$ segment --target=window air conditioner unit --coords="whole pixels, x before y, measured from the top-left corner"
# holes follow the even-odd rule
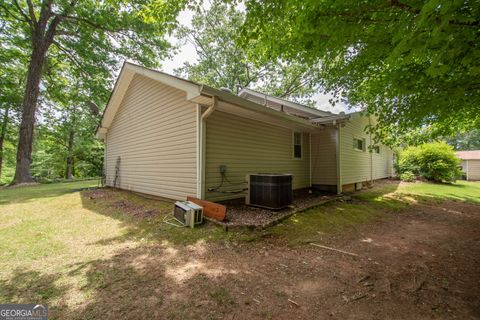
[[[258,173],[256,174],[251,174],[247,175],[248,187],[248,193],[246,199],[246,204],[248,205],[260,207],[277,210],[291,205],[293,197],[292,192],[292,174],[270,173]]]
[[[196,225],[203,223],[203,208],[194,203],[190,201],[177,201],[174,206],[174,210],[173,214],[175,219],[179,221],[182,225],[191,227],[192,229]]]

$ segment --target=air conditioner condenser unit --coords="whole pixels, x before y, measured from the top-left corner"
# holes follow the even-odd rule
[[[185,226],[188,226],[192,228],[196,225],[203,223],[203,208],[200,206],[190,201],[177,201],[174,206],[173,214],[175,219]]]
[[[247,174],[248,188],[248,193],[246,199],[246,205],[261,207],[269,209],[278,210],[291,205],[293,199],[292,190],[292,174],[276,173],[259,173],[255,174]]]

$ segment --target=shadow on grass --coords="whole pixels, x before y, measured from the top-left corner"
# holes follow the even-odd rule
[[[448,184],[430,183],[403,183],[398,193],[419,197],[425,197],[426,200],[441,201],[447,200],[460,201],[464,201],[476,204],[480,204],[480,183],[459,180],[455,183]]]
[[[186,248],[175,248],[169,245],[157,245],[122,250],[111,258],[94,260],[89,262],[71,265],[68,273],[62,275],[63,279],[81,275],[84,279],[77,286],[60,286],[56,284],[60,278],[59,274],[40,274],[40,272],[16,270],[8,280],[0,281],[0,303],[40,303],[49,305],[49,319],[206,319],[221,319],[229,314],[237,304],[229,290],[223,288],[217,279],[222,276],[227,279],[238,271],[226,268],[220,263],[213,264],[197,260],[202,255],[194,254]],[[69,305],[68,300],[72,292],[84,298],[86,302]],[[201,252],[205,252],[200,241],[193,248]],[[191,306],[201,302],[202,308]]]
[[[81,199],[83,207],[93,212],[121,221],[121,225],[125,230],[122,235],[102,240],[99,244],[107,245],[112,243],[130,240],[153,241],[159,242],[164,241],[175,244],[191,244],[201,240],[228,240],[239,234],[227,233],[222,229],[209,223],[205,223],[192,229],[165,223],[165,220],[174,223],[172,215],[173,204],[165,201],[155,200],[145,198],[127,191],[107,188],[97,190],[81,192]]]
[[[168,245],[157,245],[124,250],[110,259],[97,260],[81,267],[85,270],[77,270],[77,272],[85,272],[87,281],[81,289],[85,294],[91,298],[89,303],[72,313],[65,315],[65,318],[81,319],[192,319],[207,318],[214,313],[219,318],[231,311],[235,304],[228,292],[216,292],[222,287],[215,281],[218,275],[234,273],[234,270],[225,270],[222,265],[211,265],[200,262],[191,254],[181,249],[176,249]],[[202,308],[194,308],[191,304],[197,304],[202,301]]]
[[[58,275],[42,274],[36,271],[27,271],[18,269],[13,272],[13,276],[6,280],[0,280],[0,296],[2,303],[7,303],[11,302],[20,303],[44,303],[48,301],[62,296],[65,292],[67,288],[58,286],[54,283],[58,280]]]
[[[444,201],[452,201],[467,202],[475,204],[480,204],[480,195],[478,196],[473,196],[463,195],[459,196],[458,194],[448,193],[443,194],[445,195],[439,196],[438,194],[430,193],[424,193],[421,195],[414,195],[407,193],[403,193],[404,195],[413,197],[419,201],[428,202],[433,202],[440,203]]]
[[[133,239],[148,241],[135,243],[134,247],[119,249],[113,256],[70,264],[62,274],[41,274],[37,272],[16,270],[9,279],[0,282],[0,300],[7,302],[43,302],[51,305],[51,319],[220,319],[233,316],[235,311],[242,318],[269,318],[268,314],[262,316],[258,313],[267,309],[252,299],[256,293],[262,293],[263,301],[271,301],[268,307],[276,310],[275,315],[295,318],[295,314],[303,310],[289,304],[282,292],[269,291],[273,285],[296,287],[298,280],[318,279],[319,272],[302,274],[302,261],[316,261],[312,255],[299,256],[295,253],[290,255],[284,250],[275,254],[271,261],[261,261],[264,256],[256,255],[257,260],[247,261],[258,249],[268,251],[260,244],[249,251],[249,245],[243,248],[225,249],[209,252],[208,240],[229,240],[234,234],[209,225],[194,229],[178,228],[163,223],[163,217],[170,214],[171,204],[143,198],[127,192],[109,189],[81,192],[82,205],[93,212],[113,218],[120,222],[125,231],[122,236],[112,238],[92,245],[113,244]],[[324,233],[350,229],[387,216],[385,212],[395,212],[402,207],[416,205],[391,194],[396,186],[388,186],[381,191],[373,189],[354,195],[352,202],[332,204],[300,213],[280,225],[270,229],[269,233],[297,242],[318,241]],[[319,294],[308,293],[304,306],[330,308],[330,304],[321,305],[317,298]],[[84,299],[79,303],[73,304],[66,303],[73,291]],[[334,284],[330,292],[327,286],[321,290],[328,295],[338,295],[339,282]],[[402,256],[388,251],[395,259],[392,268],[401,265]],[[438,243],[450,243],[451,234],[440,234]],[[59,285],[71,278],[83,278],[73,286]],[[332,267],[342,267],[340,263],[327,265],[325,272],[330,279]],[[470,252],[471,245],[460,241],[462,252]],[[279,268],[279,263],[289,264],[298,261],[287,270]],[[293,309],[277,307],[285,304]],[[354,304],[344,304],[345,309]],[[356,310],[346,309],[351,314]],[[349,267],[345,275],[353,270]]]
[[[22,203],[34,200],[61,196],[70,193],[78,191],[79,189],[98,186],[98,180],[85,180],[83,181],[76,181],[59,183],[43,184],[24,186],[5,187],[0,190],[0,205],[15,203]]]

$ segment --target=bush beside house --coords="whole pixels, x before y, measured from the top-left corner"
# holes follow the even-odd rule
[[[396,170],[399,174],[401,179],[405,181],[413,181],[415,177],[421,177],[434,182],[454,182],[461,174],[459,167],[460,161],[454,152],[453,148],[445,143],[439,142],[434,143],[428,143],[417,146],[411,146],[400,152],[399,159]]]

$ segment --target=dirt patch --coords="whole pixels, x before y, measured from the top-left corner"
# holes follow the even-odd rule
[[[207,243],[201,253],[189,258],[176,253],[176,259],[184,259],[171,275],[177,274],[193,261],[196,268],[178,284],[164,288],[167,297],[180,297],[183,302],[197,299],[198,306],[186,306],[174,298],[166,299],[161,311],[182,310],[181,318],[284,319],[478,319],[480,315],[480,235],[480,207],[466,203],[448,202],[437,206],[427,205],[415,206],[386,220],[368,225],[353,233],[326,237],[321,244],[358,254],[357,257],[307,245],[298,247],[282,246],[278,238],[248,244],[242,243],[225,246]]]
[[[106,319],[143,319],[151,317],[170,319],[393,319],[480,319],[480,206],[461,202],[415,203],[405,209],[384,213],[385,217],[344,232],[324,235],[318,244],[356,254],[354,256],[310,245],[292,246],[280,235],[271,236],[267,233],[261,238],[251,242],[231,241],[212,242],[201,240],[190,246],[175,245],[165,242],[121,251],[112,258],[95,262],[88,271],[94,294],[89,304],[73,315],[62,315],[58,318],[84,319],[101,315]],[[88,193],[94,199],[109,199],[110,206],[136,216],[148,208],[114,198],[114,194],[98,190]],[[258,213],[263,209],[253,209],[249,212]],[[102,280],[98,283],[99,274]]]
[[[113,203],[112,206],[113,207],[117,209],[122,210],[123,213],[133,216],[137,218],[148,218],[157,216],[160,214],[160,210],[148,209],[140,205],[136,204],[124,200],[120,200]]]
[[[127,215],[137,218],[142,219],[155,217],[159,216],[162,212],[161,210],[148,208],[142,205],[123,199],[115,200],[116,195],[116,191],[109,189],[99,189],[95,190],[87,191],[86,196],[91,200],[101,200],[109,206]]]

